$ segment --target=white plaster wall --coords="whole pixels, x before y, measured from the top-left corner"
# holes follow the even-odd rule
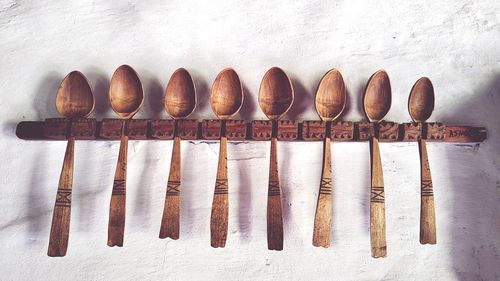
[[[1,0],[0,5],[0,119],[1,123],[0,204],[0,280],[394,280],[500,280],[500,180],[499,176],[500,138],[500,4],[498,0],[403,1],[56,1]],[[118,153],[118,142],[77,142],[70,242],[67,257],[50,259],[46,255],[53,205],[65,147],[65,142],[31,142],[17,139],[14,134],[16,122],[58,116],[54,104],[55,92],[62,78],[74,68],[83,71],[93,85],[97,101],[93,117],[115,117],[107,103],[107,87],[114,69],[123,63],[132,64],[142,79],[146,93],[145,105],[137,117],[166,117],[161,104],[163,90],[172,72],[179,67],[187,67],[194,77],[200,102],[194,118],[213,118],[208,100],[209,87],[220,69],[230,65],[237,70],[245,86],[245,102],[240,119],[265,118],[257,103],[258,86],[265,71],[273,65],[281,66],[291,76],[296,92],[296,103],[288,117],[299,119],[316,119],[313,103],[316,85],[324,72],[333,67],[342,70],[349,94],[349,104],[343,120],[362,120],[361,100],[366,80],[379,68],[386,68],[392,80],[393,102],[387,120],[408,122],[407,97],[412,85],[421,76],[429,76],[435,84],[436,105],[432,121],[488,126],[489,139],[480,145],[429,144],[428,148],[435,189],[437,213],[438,244],[434,246],[419,245],[419,163],[416,143],[381,144],[386,191],[388,258],[370,258],[368,193],[369,177],[368,143],[333,143],[334,195],[333,247],[326,249],[311,246],[313,221],[320,175],[322,143],[279,143],[280,174],[284,193],[285,251],[269,252],[266,246],[265,208],[270,144],[245,142],[229,145],[230,216],[228,241],[225,249],[211,249],[209,239],[209,219],[217,162],[218,144],[214,142],[182,142],[182,189],[181,239],[177,241],[159,240],[158,236],[172,145],[170,141],[130,142],[125,247],[116,249],[106,246],[108,211],[113,175]]]

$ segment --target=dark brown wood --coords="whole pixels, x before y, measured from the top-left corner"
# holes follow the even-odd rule
[[[355,132],[354,127],[355,129],[355,123],[350,121],[335,121],[332,123],[331,130],[331,136],[332,140],[337,141],[352,141],[354,140]]]
[[[199,129],[199,125],[198,120],[190,119],[185,119],[183,120],[178,120],[177,128],[179,133],[178,134],[181,139],[186,140],[195,140],[200,138]]]
[[[280,251],[283,250],[283,223],[281,189],[278,170],[277,138],[273,137],[271,141],[270,166],[269,171],[268,193],[267,212],[267,233],[268,249]]]
[[[378,134],[379,136],[379,140],[389,142],[393,142],[398,141],[399,137],[398,138],[399,130],[399,124],[392,122],[382,121],[379,125],[379,130]]]
[[[171,119],[164,119],[160,120],[152,120],[151,123],[151,137],[164,140],[172,140],[174,137],[174,133],[175,121]]]
[[[305,121],[303,122],[302,123],[302,139],[306,141],[319,141],[325,139],[325,136],[326,122],[322,121]]]
[[[226,136],[228,140],[237,141],[242,141],[246,139],[247,135],[247,129],[248,127],[246,122],[242,120],[227,120],[226,123]]]
[[[367,141],[371,139],[371,138],[375,136],[375,127],[373,123],[364,121],[360,121],[362,122],[357,123],[357,139],[361,141]]]
[[[426,123],[429,127],[427,137],[421,137],[427,141],[434,142],[479,143],[487,139],[487,131],[485,127],[478,127],[458,125],[450,125],[439,123]],[[332,141],[367,141],[374,133],[373,124],[366,122],[339,121],[332,124]],[[238,129],[233,129],[240,137],[228,137],[228,141],[239,141],[243,140],[258,141],[267,141],[271,139],[272,123],[267,120],[255,120],[249,123],[239,120],[227,120],[227,133],[232,122],[239,122]],[[62,135],[67,128],[55,130],[54,135],[46,136],[44,130],[49,119],[45,121],[25,121],[18,123],[16,130],[17,137],[26,140],[66,140],[67,136]],[[173,140],[173,132],[173,120],[167,119],[160,119],[156,120],[149,120],[149,125],[151,129],[143,140]],[[104,119],[96,122],[96,129],[95,140],[119,140],[121,135],[116,136],[113,132],[120,129],[121,119]],[[416,142],[421,134],[422,127],[413,123],[399,124],[398,142]],[[203,139],[202,133],[198,134],[198,126],[203,127],[196,120],[188,119],[186,120],[178,120],[179,124],[186,122],[190,124],[178,129],[185,136],[180,139],[187,140]],[[303,137],[306,132],[306,122],[321,122],[319,121],[303,121],[300,127],[297,138],[289,141],[322,141],[322,139]],[[118,122],[111,125],[108,120],[114,120]],[[106,120],[107,129],[102,124]],[[244,131],[246,135],[245,138],[241,137]],[[387,142],[380,138],[379,142]]]
[[[404,123],[403,126],[403,137],[402,141],[416,141],[421,138],[422,138],[422,123]]]
[[[253,120],[251,124],[251,134],[252,132],[251,139],[254,140],[263,141],[270,140],[272,136],[272,122],[268,120]]]
[[[297,140],[298,138],[298,122],[289,120],[280,120],[278,122],[277,135],[277,139],[280,141],[288,141]]]

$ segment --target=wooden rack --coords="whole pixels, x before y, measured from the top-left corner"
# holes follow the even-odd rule
[[[443,142],[475,143],[484,141],[487,137],[486,128],[482,127],[461,126],[438,123],[398,123],[382,121],[379,125],[364,121],[358,122],[341,121],[332,123],[331,130],[331,140],[344,142],[357,141],[366,141],[376,134],[381,142],[409,142],[416,141],[420,138],[430,141]],[[44,121],[29,121],[21,122],[17,125],[16,134],[20,139],[31,140],[65,140],[70,134],[79,140],[120,140],[123,119],[104,119],[100,121],[90,118],[72,120],[61,118],[51,118]],[[187,119],[183,120],[161,119],[152,120],[146,119],[132,119],[127,122],[127,130],[129,138],[133,140],[171,140],[174,136],[174,129],[176,121],[178,135],[184,140],[216,140],[220,139],[221,120],[203,120]],[[279,141],[322,141],[325,137],[325,122],[319,121],[299,121],[280,120],[278,124],[277,135]],[[226,125],[226,134],[229,141],[263,141],[271,139],[272,131],[272,122],[267,120],[255,120],[248,123],[241,120],[227,120]]]

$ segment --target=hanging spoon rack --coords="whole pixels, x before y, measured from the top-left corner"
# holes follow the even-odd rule
[[[128,135],[131,140],[174,140],[174,123],[177,122],[177,129],[181,140],[220,140],[221,120],[204,120],[200,122],[194,119],[177,120],[169,119],[134,119],[127,121],[116,119],[105,119],[101,121],[91,118],[76,119],[50,118],[43,121],[24,121],[17,124],[16,133],[18,138],[26,140],[66,140],[70,134],[78,140],[120,140],[122,126],[122,122],[126,122]],[[332,141],[350,142],[357,141],[367,141],[373,136],[378,135],[381,142],[415,142],[420,138],[433,142],[470,143],[480,143],[487,139],[487,128],[436,123],[397,123],[383,121],[379,124],[365,122],[339,121],[332,123],[331,130]],[[300,121],[278,120],[277,136],[279,141],[322,141],[325,137],[326,123],[322,121]],[[226,133],[229,141],[267,141],[271,139],[272,133],[272,122],[268,120],[256,120],[247,123],[241,120],[227,120],[226,127]]]

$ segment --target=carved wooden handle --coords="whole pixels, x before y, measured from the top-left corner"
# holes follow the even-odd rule
[[[371,185],[370,208],[370,226],[371,252],[373,257],[384,257],[387,255],[386,238],[385,206],[384,184],[382,167],[380,155],[378,139],[374,137],[371,140]]]
[[[313,235],[313,245],[317,247],[329,247],[331,238],[332,210],[332,178],[331,155],[331,141],[330,137],[326,137],[324,143],[323,166],[320,188],[319,189],[318,199],[315,217]]]
[[[125,134],[121,136],[119,155],[117,166],[116,168],[110,205],[110,211],[108,229],[108,240],[107,245],[111,247],[116,246],[122,247],[123,245],[125,223],[126,189],[127,156],[128,142],[128,138]]]
[[[49,241],[48,256],[55,257],[60,257],[66,255],[68,243],[71,211],[71,202],[73,173],[74,149],[75,137],[69,137],[68,141],[58,187],[53,215]]]
[[[180,137],[176,136],[174,139],[168,182],[165,200],[165,203],[162,220],[159,237],[163,239],[168,237],[175,240],[179,239],[179,232],[180,226],[179,222],[180,212],[180,183],[181,175],[180,144]]]
[[[219,155],[217,175],[215,187],[212,207],[210,224],[211,236],[211,246],[215,248],[220,247],[225,247],[227,237],[228,225],[228,188],[227,165],[227,139],[224,135],[220,140],[220,150]]]
[[[433,188],[431,174],[428,159],[425,140],[419,139],[419,148],[421,164],[421,202],[420,225],[420,244],[436,244],[436,234],[435,211]]]
[[[273,137],[271,141],[270,166],[269,175],[268,193],[267,212],[267,230],[268,250],[283,250],[283,223],[282,210],[281,191],[279,182],[277,148],[277,138]]]

